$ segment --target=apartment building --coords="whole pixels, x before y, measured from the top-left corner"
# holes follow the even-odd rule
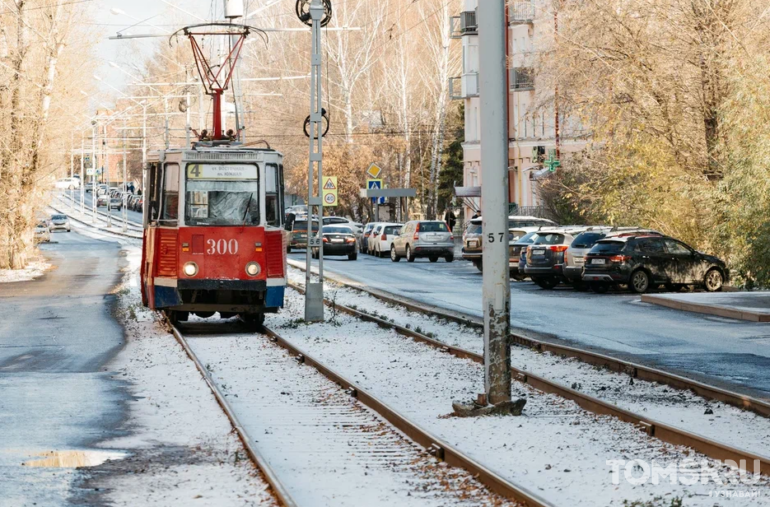
[[[511,2],[508,8],[509,102],[509,198],[511,213],[542,215],[543,211],[538,194],[538,181],[548,177],[557,160],[582,149],[585,145],[580,124],[560,113],[557,121],[553,105],[554,91],[538,85],[539,80],[536,66],[537,52],[550,46],[553,40],[555,21],[552,3],[546,0]],[[451,79],[449,88],[453,99],[465,101],[464,186],[457,189],[457,197],[463,200],[466,216],[470,216],[481,207],[480,189],[482,177],[480,155],[479,42],[476,14],[478,0],[464,0],[463,13],[453,18],[452,37],[462,41],[463,66],[462,75]]]

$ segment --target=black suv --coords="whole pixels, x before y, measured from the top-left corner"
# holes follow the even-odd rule
[[[644,293],[659,284],[665,284],[668,290],[678,290],[685,286],[692,285],[702,286],[705,290],[711,292],[720,291],[729,278],[729,273],[724,262],[716,257],[698,252],[687,245],[673,238],[655,235],[607,238],[596,243],[586,256],[583,281],[587,283],[597,292],[602,293],[607,291],[611,285],[627,284],[630,290],[636,293]]]

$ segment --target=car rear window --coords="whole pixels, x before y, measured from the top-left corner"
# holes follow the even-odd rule
[[[308,227],[308,222],[306,221],[295,221],[293,226],[293,230],[297,230],[306,231]],[[314,226],[314,230],[318,230],[318,226],[317,222],[314,222],[313,225]]]
[[[390,235],[395,235],[400,234],[401,228],[401,226],[389,226],[385,228],[385,234]]]
[[[449,232],[446,224],[442,222],[420,222],[419,232]]]
[[[482,224],[480,223],[471,223],[467,228],[466,230],[466,234],[481,234],[482,232]]]
[[[66,215],[53,215],[52,218],[54,220],[66,220]]]
[[[598,241],[604,238],[606,234],[594,232],[585,232],[578,235],[574,240],[571,245],[572,248],[589,248],[593,246]]]
[[[509,232],[509,241],[518,241],[527,234],[526,233],[525,231],[516,230],[512,230],[510,231]]]
[[[353,234],[352,230],[348,227],[334,226],[326,226],[322,229],[324,234]]]
[[[537,235],[537,233],[535,232],[531,232],[523,236],[516,241],[517,244],[530,244],[534,243],[534,239]]]
[[[590,251],[590,253],[595,254],[614,254],[618,253],[622,251],[626,244],[625,242],[619,241],[599,241],[594,245]]]
[[[563,234],[555,233],[538,233],[535,239],[534,244],[541,245],[559,245],[564,243],[565,237]]]

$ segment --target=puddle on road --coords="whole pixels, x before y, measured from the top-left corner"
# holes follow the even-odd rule
[[[91,467],[98,466],[110,460],[119,460],[125,458],[128,454],[120,452],[84,450],[76,451],[54,451],[38,454],[39,458],[24,462],[21,466],[33,467],[56,468],[68,468]]]

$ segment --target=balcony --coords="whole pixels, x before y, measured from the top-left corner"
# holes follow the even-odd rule
[[[535,84],[533,68],[522,67],[510,69],[510,86],[512,91],[523,91],[534,90]]]
[[[535,16],[535,6],[532,2],[528,2],[515,2],[509,6],[509,24],[513,25],[518,24],[530,24],[534,22]]]
[[[450,18],[450,37],[453,39],[460,39],[464,35],[477,35],[477,30],[476,11],[465,11],[459,16],[454,16]]]
[[[449,92],[451,100],[461,100],[478,96],[478,73],[473,72],[456,77],[449,78]]]

